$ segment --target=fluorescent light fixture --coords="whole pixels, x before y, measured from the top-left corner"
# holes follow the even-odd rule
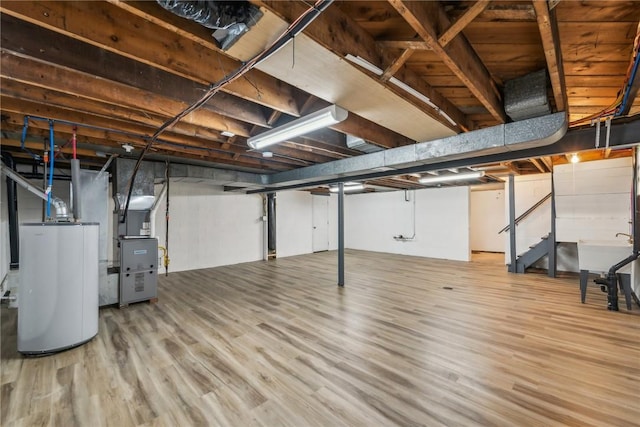
[[[463,173],[453,174],[441,175],[425,177],[419,179],[419,183],[424,184],[428,184],[445,182],[456,181],[460,181],[479,178],[485,175],[485,171],[476,171],[474,172]]]
[[[428,97],[401,81],[394,77],[389,79],[389,82],[395,85],[428,105],[435,110],[444,118],[450,123],[454,126],[457,126],[456,122],[447,114],[431,101]]]
[[[439,110],[439,109],[428,97],[401,81],[394,77],[391,77],[389,81],[406,92],[412,95],[428,105],[432,108]]]
[[[362,184],[355,183],[355,184],[344,185],[344,190],[345,192],[362,190],[366,187]],[[337,186],[333,186],[335,187],[330,187],[330,192],[335,193],[339,192],[339,187]]]
[[[229,137],[234,137],[235,135],[235,133],[228,131],[222,131],[221,134],[222,136]]]
[[[345,58],[346,59],[351,62],[379,76],[383,74],[382,70],[374,65],[363,58],[359,56],[355,56],[351,54],[347,54]]]
[[[454,126],[458,125],[447,113],[443,111],[426,96],[405,83],[394,77],[389,78],[389,83],[393,84],[426,104],[437,111],[445,119]],[[383,76],[383,70],[363,58],[359,56],[355,56],[351,54],[346,54],[345,59],[379,76]]]
[[[254,149],[261,149],[269,145],[280,142],[344,121],[348,115],[348,111],[334,105],[325,108],[303,117],[294,120],[281,126],[267,131],[255,136],[249,137],[247,140],[248,145]]]
[[[442,110],[438,110],[438,113],[442,116],[450,123],[454,126],[457,126],[456,122],[447,114]]]

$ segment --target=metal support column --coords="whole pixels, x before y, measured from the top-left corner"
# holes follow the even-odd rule
[[[549,236],[547,240],[548,244],[548,277],[556,278],[557,273],[557,255],[556,232],[556,216],[555,193],[554,179],[553,168],[551,171],[551,225],[550,232]]]
[[[516,216],[515,211],[515,184],[514,175],[510,173],[509,178],[509,215],[510,237],[510,265],[508,271],[514,273],[518,271],[516,266],[517,262],[516,243],[516,227],[515,220]]]
[[[267,224],[268,244],[268,258],[276,258],[276,193],[267,193],[267,218],[268,226]]]
[[[339,192],[338,190],[338,286],[344,287],[345,283],[344,276],[344,183],[340,182],[338,185]]]

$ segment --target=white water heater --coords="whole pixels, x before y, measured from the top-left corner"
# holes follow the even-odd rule
[[[29,223],[20,225],[20,276],[18,296],[18,323],[17,344],[19,352],[32,355],[56,352],[80,345],[92,339],[98,333],[99,233],[99,225],[95,223]]]

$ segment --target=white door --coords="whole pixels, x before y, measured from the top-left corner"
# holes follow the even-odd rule
[[[329,250],[329,229],[328,225],[329,197],[325,196],[313,196],[312,201],[312,219],[313,229],[312,238],[313,252],[325,251]]]

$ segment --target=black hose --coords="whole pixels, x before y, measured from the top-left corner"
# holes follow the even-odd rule
[[[7,190],[7,202],[8,212],[9,232],[10,254],[10,269],[17,269],[19,266],[19,243],[18,210],[17,189],[17,185],[15,181],[8,177],[6,178]],[[9,168],[15,171],[16,169],[16,164],[15,160],[11,154],[3,150],[2,155],[2,160],[7,166]]]

